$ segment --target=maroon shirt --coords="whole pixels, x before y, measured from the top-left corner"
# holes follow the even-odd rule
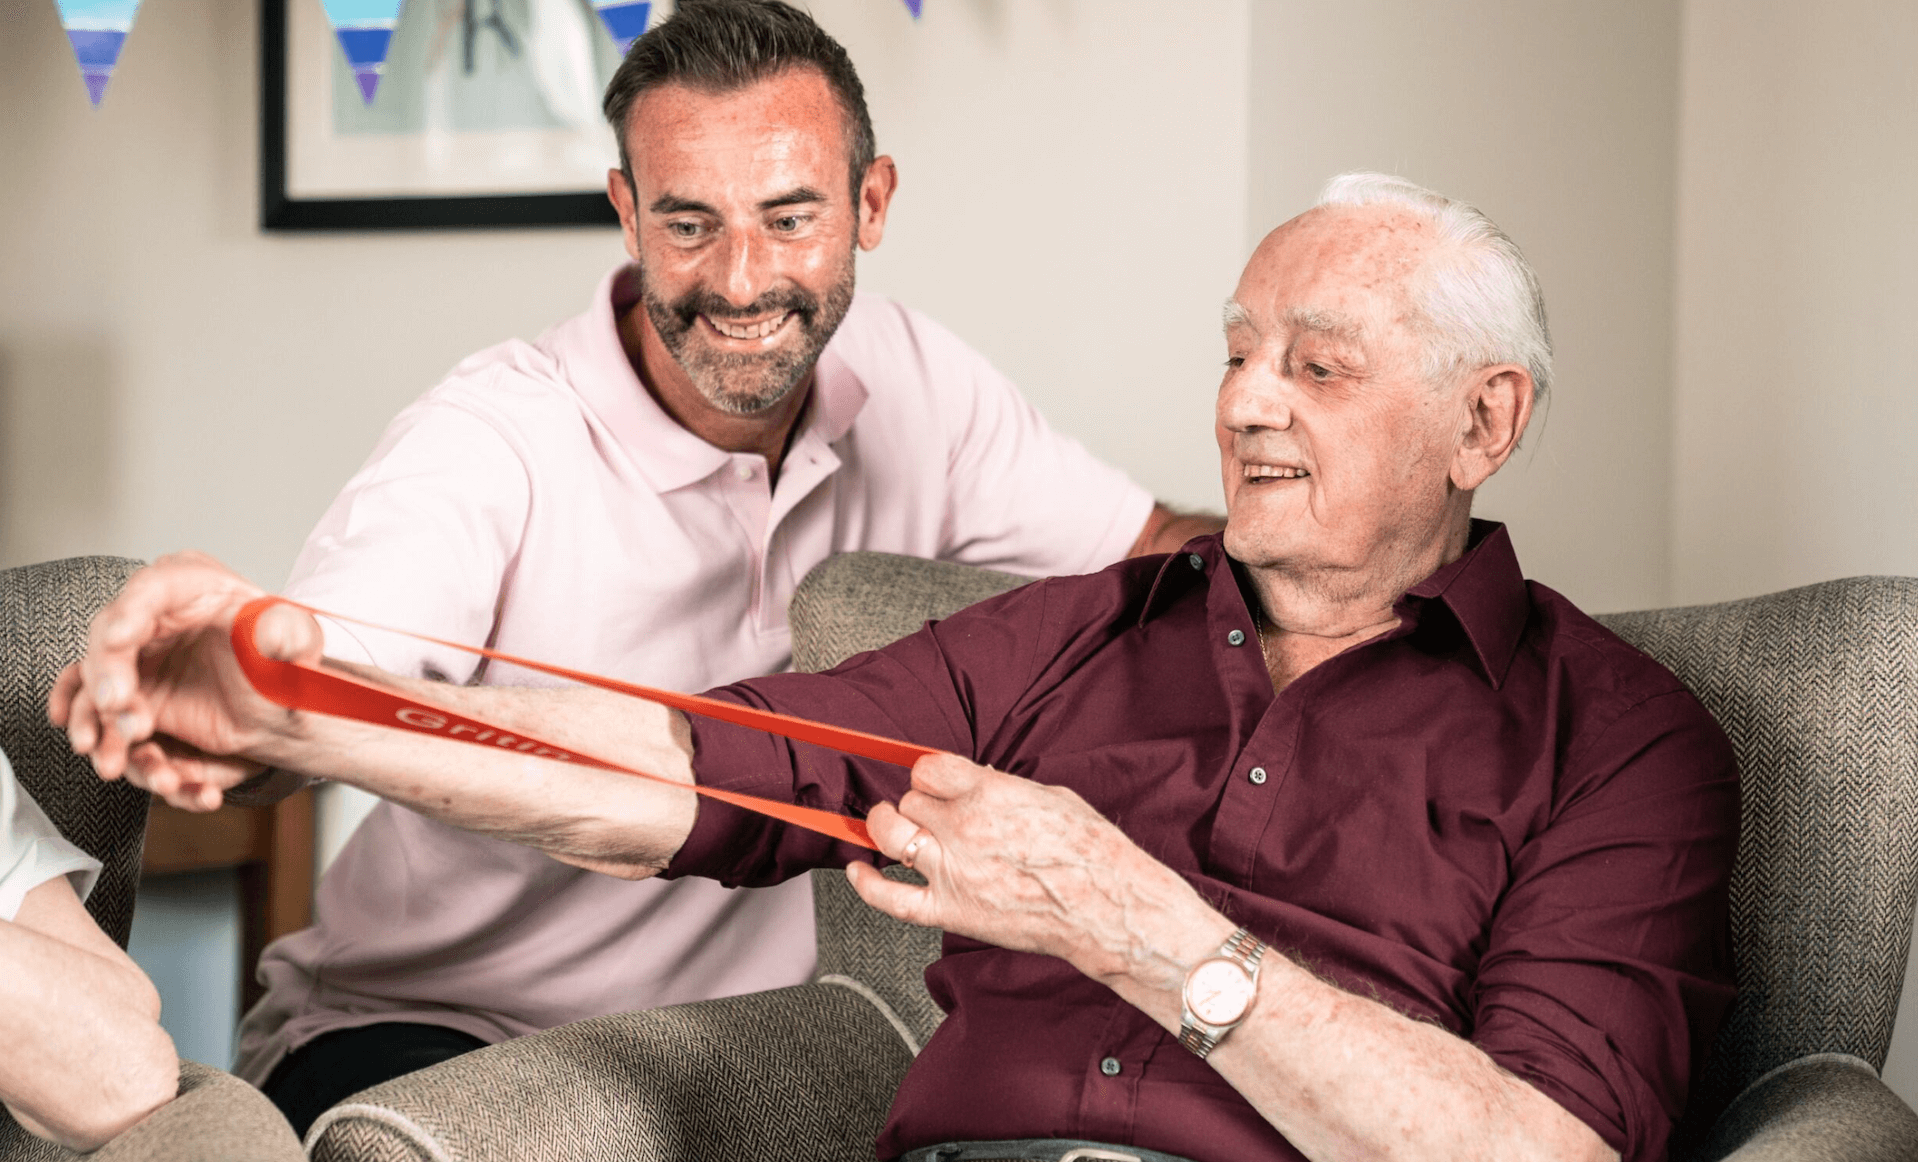
[[[1734,759],[1722,732],[1676,678],[1543,586],[1524,582],[1504,528],[1475,521],[1471,548],[1398,602],[1399,628],[1318,665],[1274,697],[1243,590],[1217,536],[1198,539],[1177,555],[1124,562],[1095,575],[1044,580],[978,605],[824,675],[776,675],[727,688],[743,702],[914,740],[1077,792],[1233,920],[1333,983],[1459,1034],[1565,1107],[1628,1159],[1656,1159],[1733,995],[1727,895],[1739,817]],[[1056,958],[1009,951],[949,934],[926,983],[949,1016],[909,1070],[877,1147],[880,1157],[945,1140],[1062,1137],[1128,1143],[1203,1160],[1301,1156],[1216,1073],[1145,1015]],[[696,768],[703,782],[856,814],[906,789],[906,770],[695,719]],[[671,872],[759,885],[870,854],[705,800]]]

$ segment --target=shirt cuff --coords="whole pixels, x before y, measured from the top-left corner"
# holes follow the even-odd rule
[[[793,781],[789,773],[782,779],[777,772],[791,772],[786,741],[758,730],[693,715],[689,717],[693,747],[693,766],[698,784],[786,802],[793,801]],[[684,843],[661,874],[665,879],[699,875],[733,886],[753,879],[753,871],[768,854],[777,824],[764,816],[706,796],[699,796],[694,824]],[[747,700],[714,690],[707,696],[746,706]]]

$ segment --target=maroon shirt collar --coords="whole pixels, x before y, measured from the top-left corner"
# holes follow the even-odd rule
[[[1471,645],[1482,674],[1495,690],[1501,687],[1531,613],[1532,602],[1506,528],[1502,523],[1473,519],[1465,553],[1408,590],[1395,607],[1402,620],[1401,629],[1387,636],[1396,637],[1415,631],[1427,603],[1436,602],[1449,611]],[[1222,544],[1222,533],[1196,538],[1163,562],[1141,608],[1139,621],[1142,626],[1161,604],[1188,586],[1211,578],[1214,583],[1234,576]]]

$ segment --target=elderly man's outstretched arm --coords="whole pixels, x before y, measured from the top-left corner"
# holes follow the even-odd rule
[[[237,666],[228,637],[235,614],[262,591],[204,555],[172,555],[139,572],[93,622],[86,656],[61,674],[49,699],[49,715],[105,779],[123,778],[189,810],[212,810],[229,790],[270,767],[343,781],[450,824],[539,848],[560,861],[625,878],[644,878],[663,868],[691,828],[694,794],[658,782],[412,735],[338,718],[288,711],[259,697]],[[527,731],[685,784],[692,780],[684,719],[665,708],[586,690],[460,687],[406,679],[361,667],[348,667],[359,676],[400,689],[424,701]],[[268,611],[257,624],[256,643],[269,658],[315,662],[321,657],[322,632],[311,616],[284,604]]]

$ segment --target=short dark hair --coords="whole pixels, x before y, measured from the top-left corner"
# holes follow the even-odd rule
[[[856,206],[864,177],[876,154],[876,145],[862,85],[847,52],[807,14],[780,0],[681,0],[674,15],[637,38],[607,86],[602,108],[617,137],[622,170],[630,184],[633,179],[625,132],[631,107],[647,90],[676,83],[714,94],[742,89],[790,68],[815,68],[825,77],[843,110],[849,148],[852,198]]]

